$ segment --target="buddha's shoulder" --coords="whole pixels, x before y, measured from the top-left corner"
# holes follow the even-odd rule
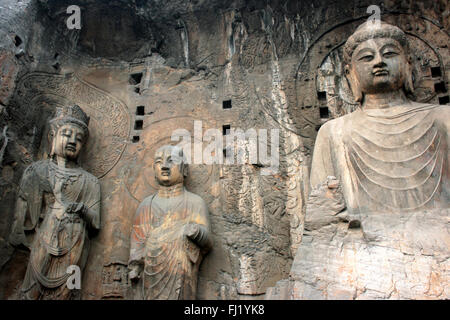
[[[414,102],[411,107],[412,111],[420,113],[421,112],[425,112],[430,113],[435,121],[439,123],[448,124],[450,121],[450,107],[447,105],[427,104]]]
[[[412,102],[409,108],[413,111],[430,111],[434,113],[449,114],[450,110],[449,106],[448,105],[430,104],[428,103]]]
[[[357,117],[357,111],[354,112],[350,113],[340,117],[330,120],[326,122],[320,127],[319,131],[319,135],[333,135],[338,133]]]
[[[189,202],[190,202],[195,205],[202,205],[202,206],[206,204],[203,198],[200,196],[196,194],[186,190],[186,192]]]

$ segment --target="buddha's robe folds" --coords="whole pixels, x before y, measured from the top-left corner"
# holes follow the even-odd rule
[[[450,122],[449,107],[425,104],[411,103],[407,105],[380,109],[358,110],[350,114],[328,122],[322,126],[317,136],[311,171],[311,187],[315,187],[326,180],[328,175],[339,178],[349,213],[364,213],[381,210],[386,212],[449,207],[449,177],[448,150]]]
[[[136,298],[148,300],[174,300],[195,299],[198,269],[203,256],[210,240],[209,235],[210,227],[207,206],[202,198],[185,190],[180,195],[168,198],[162,198],[157,195],[153,195],[145,199],[137,209],[131,237],[130,264],[140,263],[145,266],[140,280],[138,294]],[[184,227],[191,223],[199,225],[199,233],[194,236],[195,242],[183,235]]]
[[[15,219],[10,237],[10,242],[16,245],[23,244],[31,249],[29,262],[21,291],[25,299],[69,299],[72,292],[65,286],[69,275],[67,268],[72,265],[77,265],[83,270],[89,250],[89,244],[88,229],[100,229],[100,185],[97,178],[80,168],[61,168],[48,159],[34,163],[27,168],[22,177],[17,204]],[[67,205],[74,202],[83,203],[88,209],[87,216],[83,218],[76,214],[66,212]]]

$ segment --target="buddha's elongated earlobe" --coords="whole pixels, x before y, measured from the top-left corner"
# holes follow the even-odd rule
[[[349,65],[345,65],[345,75],[352,91],[355,101],[361,103],[363,98],[363,94],[361,90],[359,81],[354,73],[351,69]]]
[[[189,171],[189,166],[185,163],[183,163],[182,166],[182,174],[185,179],[188,175]]]
[[[404,86],[405,93],[414,93],[413,74],[413,72],[411,62],[411,58],[409,57],[408,61],[405,66],[404,70],[405,74],[404,75],[405,79]]]

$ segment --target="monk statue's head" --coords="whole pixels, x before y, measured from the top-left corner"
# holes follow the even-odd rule
[[[397,27],[381,21],[376,22],[368,21],[358,27],[356,31],[351,35],[345,44],[344,49],[345,72],[346,76],[349,81],[355,100],[359,102],[363,101],[364,94],[373,94],[403,90],[407,93],[413,93],[412,66],[408,43],[405,33]]]
[[[183,183],[184,179],[188,173],[188,166],[185,161],[182,147],[167,145],[161,147],[155,152],[154,167],[156,181],[163,186],[171,186],[176,184]]]
[[[72,106],[66,106],[57,109],[56,116],[50,120],[50,134],[52,141],[51,156],[59,156],[72,161],[76,161],[89,135],[88,126],[90,119],[78,105],[74,105]]]

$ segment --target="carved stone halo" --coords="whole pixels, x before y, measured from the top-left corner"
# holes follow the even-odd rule
[[[175,123],[169,119],[153,125],[153,129],[146,133],[148,138],[142,136],[143,146],[138,152],[138,158],[128,161],[122,169],[125,171],[121,174],[125,177],[124,182],[129,192],[136,200],[140,202],[146,197],[158,190],[159,186],[155,179],[153,167],[155,151],[163,145],[178,145],[179,142],[175,142],[171,141],[171,136],[165,135],[159,135],[156,140],[154,134],[159,130],[154,128],[158,126],[166,129]],[[195,193],[201,193],[209,188],[210,184],[210,179],[214,170],[214,165],[196,164],[189,164],[188,175],[185,181],[185,185],[188,190]],[[189,124],[195,120],[190,117],[177,118],[178,123],[182,123]],[[192,133],[194,131],[187,125],[186,129]],[[148,146],[145,141],[149,142]],[[171,124],[166,122],[171,121]],[[192,136],[192,143],[194,140]]]
[[[90,118],[89,129],[90,137],[82,153],[80,161],[84,169],[99,178],[105,176],[118,162],[126,146],[130,128],[130,121],[126,105],[118,99],[86,82],[78,78],[75,74],[61,75],[41,73],[31,73],[23,77],[19,82],[16,99],[20,106],[26,106],[38,113],[71,104],[78,104]],[[48,152],[47,127],[42,135],[41,154]]]

